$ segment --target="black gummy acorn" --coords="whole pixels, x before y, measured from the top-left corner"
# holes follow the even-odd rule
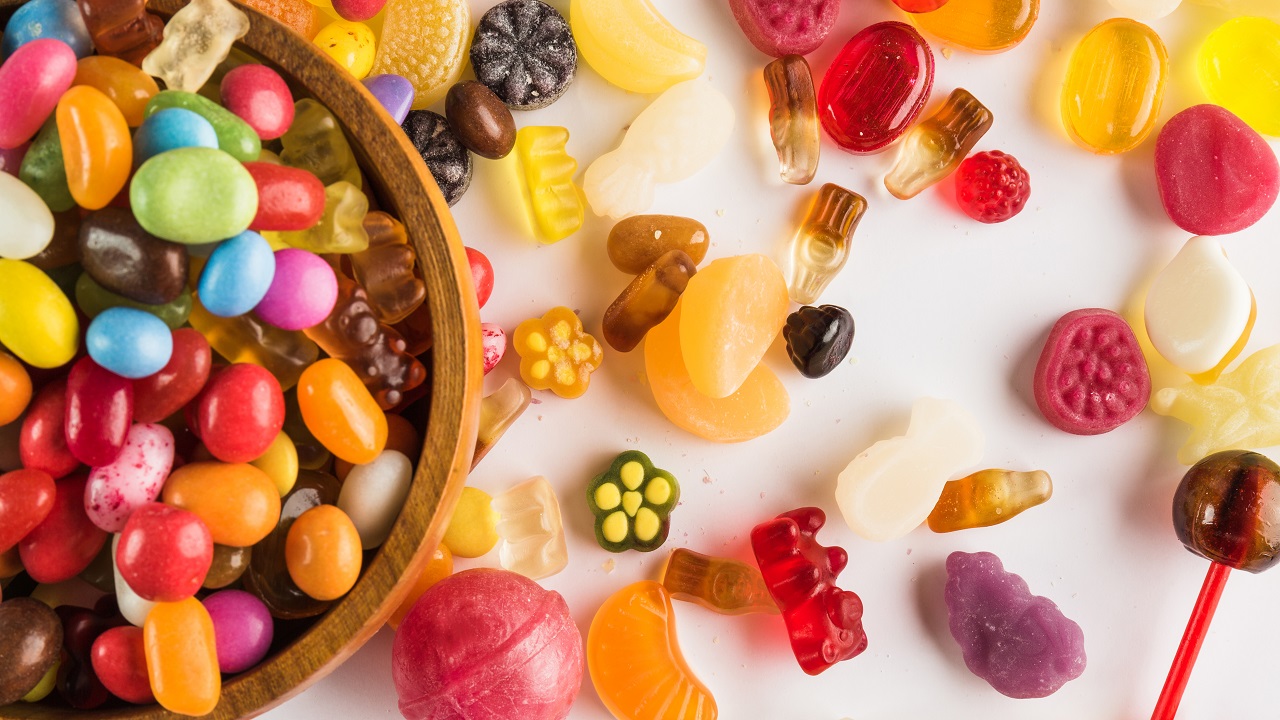
[[[568,23],[556,9],[539,0],[506,0],[484,14],[478,24],[470,51],[470,58],[477,79],[488,87],[512,109],[523,110],[538,109],[550,105],[562,95],[575,77],[578,60],[578,50]]]
[[[805,376],[811,378],[820,378],[830,373],[848,355],[854,336],[854,319],[846,309],[833,305],[805,306],[790,314],[783,329],[789,357],[798,370]]]
[[[450,128],[445,117],[431,111],[416,110],[409,112],[402,124],[402,128],[424,161],[440,189],[448,205],[453,206],[467,190],[471,182],[473,171],[473,163],[470,154]]]

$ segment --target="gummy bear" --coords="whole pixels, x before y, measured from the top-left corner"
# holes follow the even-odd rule
[[[157,16],[146,11],[146,0],[76,0],[98,54],[117,57],[138,66],[143,60],[162,40],[165,23]]]
[[[191,309],[189,321],[194,328],[204,335],[213,349],[223,358],[232,363],[248,362],[263,366],[275,376],[284,390],[294,387],[304,370],[318,359],[319,349],[316,344],[300,332],[286,331],[267,324],[251,313],[232,318],[221,318],[209,313],[197,300]]]
[[[779,614],[780,610],[770,596],[760,571],[754,566],[735,560],[711,557],[683,548],[676,548],[671,554],[664,569],[662,582],[673,598],[696,603],[716,612],[732,615],[755,613]]]
[[[572,179],[579,165],[565,150],[570,132],[562,127],[528,126],[517,131],[514,153],[509,156],[516,165],[522,198],[539,240],[546,243],[554,243],[571,235],[581,228],[586,213],[582,193]]]
[[[365,214],[363,221],[363,228],[368,238],[367,250],[351,254],[350,261],[354,278],[368,293],[370,305],[380,322],[395,324],[406,318],[424,303],[426,292],[424,281],[415,274],[417,258],[403,224],[384,212],[376,211]]]
[[[413,85],[415,92],[413,108],[423,109],[443,99],[450,86],[457,82],[467,59],[467,53],[471,38],[470,3],[465,0],[390,0],[382,11],[383,21],[380,43],[371,74],[394,74],[407,78]]]
[[[946,484],[938,501],[927,520],[931,531],[942,533],[972,528],[987,527],[1007,521],[1026,510],[1048,501],[1052,494],[1052,484],[1049,474],[1043,471],[1023,472],[995,469],[980,471]]]
[[[913,13],[909,17],[920,29],[951,45],[977,53],[999,53],[1013,48],[1026,38],[1037,19],[1041,0],[949,0],[941,7],[931,12]]]
[[[349,143],[343,131],[330,111],[311,98],[305,98],[296,102],[294,122],[280,140],[282,147],[280,158],[284,164],[311,172],[328,187],[344,179],[358,190],[363,187],[360,171]]]
[[[600,75],[609,82],[628,91],[645,94],[663,92],[677,83],[695,78],[703,73],[708,49],[701,43],[681,33],[656,11],[649,0],[570,0],[571,29],[583,59]]]
[[[582,322],[573,311],[566,307],[560,306],[550,310],[540,318],[527,319],[517,327],[513,340],[514,348],[521,357],[520,376],[532,389],[543,390],[550,389],[561,398],[578,398],[588,390],[592,374],[601,365],[603,354],[599,343],[583,330]]]
[[[823,185],[814,199],[804,220],[791,241],[788,285],[790,298],[801,305],[814,303],[846,263],[850,254],[852,237],[867,209],[867,202],[862,196],[831,183]]]
[[[666,541],[670,528],[670,514],[678,502],[680,493],[679,483],[669,472],[654,467],[647,455],[638,451],[627,451],[617,456],[607,471],[594,478],[587,488],[588,504],[596,520],[595,525],[596,538],[602,548],[615,553],[633,550],[648,552],[655,550]]]
[[[910,199],[953,172],[993,124],[993,114],[970,93],[962,88],[956,88],[936,112],[911,129],[903,140],[897,161],[884,181],[886,188],[898,199]]]
[[[250,26],[248,17],[227,0],[191,0],[191,2],[174,14],[164,28],[163,40],[142,62],[142,70],[163,80],[168,89],[196,92],[212,77],[215,68],[226,59],[233,43],[247,34]]]
[[[500,549],[500,560],[502,567],[535,580],[555,575],[566,567],[569,558],[559,503],[553,488],[545,477],[537,476],[494,497],[491,506],[500,516],[495,529],[503,542]]]
[[[1063,86],[1062,111],[1064,124],[1071,138],[1084,148],[1100,154],[1122,153],[1137,147],[1153,129],[1159,115],[1168,69],[1168,58],[1165,46],[1154,30],[1134,20],[1115,18],[1097,25],[1079,43],[1073,53]]]
[[[801,185],[809,183],[816,173],[820,152],[820,140],[816,92],[810,68],[806,60],[801,55],[786,55],[768,64],[764,70],[764,79],[770,96],[770,132],[779,160],[781,178],[787,183]]]
[[[307,250],[318,254],[323,253],[345,254],[362,252],[368,249],[369,239],[363,220],[368,213],[369,204],[367,196],[353,184],[341,179],[325,188],[325,206],[320,222],[305,230],[284,232],[277,234],[280,240],[291,247]]]

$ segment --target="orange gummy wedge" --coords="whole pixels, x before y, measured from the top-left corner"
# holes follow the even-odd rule
[[[683,298],[672,313],[661,323],[648,332],[645,342],[645,362],[648,381],[658,407],[669,420],[679,427],[700,437],[717,442],[742,442],[768,433],[780,425],[789,415],[789,397],[785,388],[774,373],[762,363],[758,363],[738,389],[727,397],[717,399],[701,394],[693,385],[685,365],[680,343]]]
[[[671,596],[661,584],[650,581],[642,581],[625,587],[606,600],[593,619],[587,639],[587,663],[593,685],[608,710],[620,720],[717,720],[718,708],[708,689],[691,673],[680,652],[676,636]]]

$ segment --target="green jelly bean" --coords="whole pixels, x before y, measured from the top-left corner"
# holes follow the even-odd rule
[[[0,258],[0,343],[29,365],[40,368],[54,368],[64,365],[74,357],[79,345],[79,325],[74,308],[63,292],[43,271],[24,261]]]
[[[139,303],[106,290],[86,273],[82,273],[76,282],[74,293],[77,304],[90,320],[111,307],[126,307],[141,310],[156,316],[172,329],[178,329],[186,323],[191,313],[193,305],[193,296],[189,289],[185,289],[178,297],[169,303],[158,305],[150,305]]]
[[[228,239],[246,230],[254,218],[258,207],[257,189],[252,175],[232,156],[218,149],[195,147],[186,147],[164,152],[146,161],[137,171],[130,185],[130,201],[135,217],[145,230],[162,239],[185,244],[202,244]]]
[[[245,121],[215,102],[198,94],[174,90],[165,90],[155,95],[148,103],[144,112],[145,117],[149,117],[160,110],[171,108],[181,108],[197,113],[211,123],[217,136],[220,149],[243,162],[257,160],[261,149],[261,141],[256,132]]]
[[[69,189],[58,128],[54,118],[50,117],[41,129],[22,161],[19,172],[19,178],[42,198],[52,212],[65,212],[76,205]]]

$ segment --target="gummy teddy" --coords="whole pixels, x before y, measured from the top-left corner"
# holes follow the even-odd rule
[[[826,522],[825,512],[815,507],[805,507],[782,514],[753,528],[751,535],[751,544],[767,588],[781,610],[788,630],[793,651],[801,667],[807,674],[818,675],[836,663],[855,657],[867,648],[867,637],[862,625],[863,605],[857,594],[835,587],[836,578],[847,565],[847,553],[840,547],[826,547],[817,543],[816,534]]]
[[[286,165],[311,172],[328,187],[344,179],[358,190],[363,187],[360,171],[348,140],[331,112],[313,99],[305,98],[296,102],[294,120],[289,129],[280,139],[282,146],[279,159]]]
[[[632,549],[647,552],[655,550],[666,541],[670,528],[670,514],[679,500],[680,489],[677,481],[669,472],[654,467],[647,455],[638,451],[626,451],[618,456],[607,471],[599,475],[587,486],[588,505],[596,519],[595,530],[598,543],[606,550],[617,553]]]
[[[587,391],[592,375],[601,365],[603,354],[600,344],[583,330],[582,322],[574,312],[567,307],[561,306],[550,310],[540,318],[527,319],[517,327],[513,341],[514,348],[521,357],[520,373],[522,378],[532,389],[551,390],[560,397],[570,399],[579,397]]]
[[[226,59],[235,41],[245,36],[250,26],[248,17],[227,0],[192,0],[189,4],[176,12],[165,26],[162,41],[142,62],[142,70],[163,80],[168,89],[196,92],[209,80],[217,66]]]
[[[389,324],[395,324],[405,319],[423,304],[426,294],[425,282],[415,274],[417,256],[408,239],[404,225],[385,212],[375,211],[364,215],[363,228],[368,239],[368,249],[350,256],[353,277],[368,293],[370,305],[380,321]]]
[[[526,209],[532,220],[537,237],[544,243],[554,243],[575,233],[583,224],[585,209],[582,192],[573,181],[578,166],[576,160],[566,152],[569,131],[562,127],[527,126],[517,132],[514,152],[509,156],[516,165],[521,194]]]
[[[676,548],[671,554],[664,569],[662,582],[673,598],[696,603],[716,612],[732,615],[755,613],[779,614],[779,610],[770,595],[759,570],[753,566],[736,560],[708,556],[683,548]]]
[[[341,254],[362,252],[368,249],[369,238],[363,222],[368,212],[369,203],[366,195],[353,184],[341,179],[325,188],[325,204],[322,216],[318,223],[305,230],[281,232],[278,236],[286,245],[320,254],[325,253]]]
[[[164,22],[157,16],[146,11],[146,0],[76,0],[98,54],[117,57],[135,65],[139,64],[161,41],[164,30]]]
[[[495,530],[503,541],[499,553],[502,567],[535,580],[554,575],[564,569],[569,561],[559,502],[553,489],[545,477],[537,476],[494,497],[491,506],[499,515]]]
[[[570,22],[573,35],[583,59],[600,75],[609,82],[628,91],[639,93],[656,93],[664,91],[679,82],[695,78],[702,74],[708,50],[702,43],[680,32],[658,13],[649,0],[572,0],[570,4]]]

